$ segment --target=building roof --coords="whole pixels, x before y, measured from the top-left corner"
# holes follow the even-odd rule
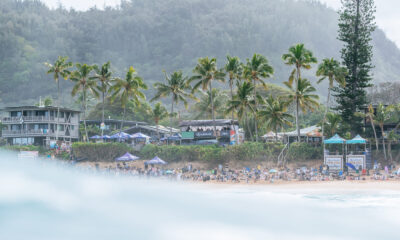
[[[147,130],[156,132],[157,130],[157,126],[143,125],[137,125],[139,126],[134,126],[128,129],[125,129],[126,132],[129,132],[129,130],[141,129],[145,129]],[[158,125],[158,130],[159,132],[164,134],[166,133],[170,133],[172,128],[172,133],[179,133],[180,131],[178,129],[167,127],[160,125]]]
[[[323,136],[320,133],[321,127],[313,126],[308,127],[303,129],[300,129],[300,135],[302,136],[315,137],[319,137]],[[297,131],[295,130],[290,132],[284,132],[278,134],[280,135],[289,136],[297,136]]]
[[[202,126],[213,126],[213,120],[188,120],[186,121],[182,121],[180,122],[179,127]],[[237,120],[233,121],[230,119],[216,119],[215,121],[215,125],[218,126],[224,126],[235,125],[239,125],[239,123]]]
[[[54,106],[14,106],[10,107],[5,107],[2,109],[0,109],[2,111],[12,111],[29,110],[58,110],[58,108]],[[66,111],[80,113],[81,111],[76,110],[68,108],[63,107],[59,107],[60,111]]]
[[[146,122],[130,121],[125,120],[124,123],[124,125],[147,125],[147,123]],[[122,123],[122,120],[112,119],[104,119],[104,121],[106,124],[109,123]],[[99,120],[86,120],[86,123],[89,124],[101,124],[102,120],[101,119]],[[83,120],[80,121],[83,122]]]

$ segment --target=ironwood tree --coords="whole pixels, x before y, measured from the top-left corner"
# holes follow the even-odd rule
[[[339,32],[338,39],[345,43],[341,51],[341,55],[344,65],[348,68],[349,72],[346,78],[346,85],[334,88],[336,100],[338,104],[337,109],[343,120],[348,126],[353,136],[362,131],[362,117],[355,113],[363,111],[367,105],[367,99],[366,88],[371,87],[371,81],[372,79],[371,70],[373,66],[371,62],[373,54],[372,52],[371,35],[376,27],[374,14],[376,10],[373,0],[342,0],[342,7],[340,11],[339,24]]]

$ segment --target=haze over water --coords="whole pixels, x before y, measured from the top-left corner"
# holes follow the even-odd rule
[[[397,239],[400,209],[400,191],[365,191],[351,190],[331,192],[324,190],[307,188],[303,189],[262,186],[241,186],[198,184],[184,184],[175,182],[155,181],[125,177],[109,176],[71,168],[65,165],[47,161],[17,160],[14,153],[2,153],[0,157],[0,239],[12,240],[17,239],[43,240],[64,239],[84,240],[91,239],[178,239],[306,239]]]

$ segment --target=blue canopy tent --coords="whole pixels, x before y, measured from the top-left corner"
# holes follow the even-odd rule
[[[101,139],[101,136],[96,135],[91,137],[89,138],[91,139]]]
[[[168,163],[158,157],[157,155],[156,157],[155,157],[151,160],[145,162],[144,164],[147,165],[165,165]]]
[[[112,139],[128,139],[132,136],[124,132],[119,132],[121,133],[117,133],[109,137]]]
[[[110,139],[112,138],[108,135],[103,135],[103,139],[107,140],[105,139]]]
[[[115,159],[117,161],[134,161],[139,159],[139,157],[133,155],[128,152],[126,153],[120,157]]]

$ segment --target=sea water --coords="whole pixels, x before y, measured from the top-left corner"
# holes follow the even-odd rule
[[[87,240],[164,239],[182,240],[191,239],[241,240],[248,239],[303,239],[307,240],[334,239],[399,239],[400,216],[400,191],[366,191],[352,190],[332,192],[321,189],[287,189],[278,187],[196,184],[138,179],[130,177],[112,176],[102,173],[95,173],[74,168],[59,162],[48,160],[18,160],[15,154],[3,152],[0,156],[0,240],[20,240]]]

